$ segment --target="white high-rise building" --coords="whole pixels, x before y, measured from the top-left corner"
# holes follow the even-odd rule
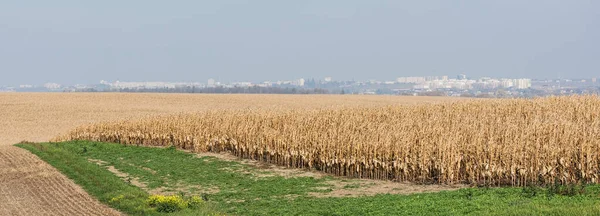
[[[214,87],[216,83],[214,79],[210,78],[212,79],[208,79],[207,84],[208,87]]]
[[[531,80],[529,79],[515,79],[514,82],[515,87],[518,89],[526,89],[531,87]]]
[[[306,81],[302,78],[297,80],[296,80],[292,82],[292,85],[299,86],[304,86],[305,82]]]
[[[501,82],[501,86],[504,88],[509,88],[514,86],[514,84],[513,80],[507,79],[503,79]]]

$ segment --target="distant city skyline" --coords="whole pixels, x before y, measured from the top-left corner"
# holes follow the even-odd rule
[[[213,79],[209,79],[205,82],[186,82],[110,81],[102,80],[98,83],[92,84],[62,85],[58,83],[47,83],[38,85],[0,86],[0,92],[136,92],[159,93],[193,93],[216,94],[338,94],[385,95],[473,97],[502,98],[513,98],[518,97],[522,98],[543,97],[554,95],[593,94],[600,94],[600,85],[596,78],[576,79],[536,79],[522,78],[516,79],[496,77],[469,77],[463,73],[455,76],[421,76],[399,77],[394,80],[336,80],[331,77],[326,77],[322,79],[304,78],[289,80],[274,80],[258,82],[243,81],[239,82],[223,82]]]
[[[70,85],[81,83],[94,83],[101,79],[136,81],[203,82],[211,78],[222,82],[276,80],[333,77],[338,80],[391,80],[401,76],[435,76],[465,74],[472,77],[543,78],[588,78],[600,76],[600,64],[597,59],[600,54],[600,1],[520,0],[455,2],[442,0],[422,1],[397,1],[393,0],[371,1],[354,0],[336,1],[248,1],[238,0],[216,1],[83,1],[57,0],[53,1],[3,1],[0,5],[0,85],[59,83]]]
[[[459,74],[455,75],[443,75],[439,76],[431,75],[420,76],[416,75],[406,76],[399,76],[394,78],[384,79],[366,79],[362,80],[358,79],[336,79],[336,77],[329,76],[315,77],[302,77],[291,79],[267,79],[255,81],[247,80],[242,80],[226,81],[209,77],[207,80],[187,80],[179,81],[157,80],[131,79],[133,80],[107,79],[103,79],[95,82],[87,83],[74,83],[58,82],[30,83],[26,83],[3,85],[0,86],[11,87],[28,86],[32,87],[37,86],[52,85],[57,84],[66,86],[81,85],[100,84],[114,82],[121,82],[125,83],[132,82],[163,83],[195,83],[211,85],[217,83],[253,83],[274,82],[278,82],[302,79],[306,81],[314,80],[317,81],[333,82],[348,81],[365,82],[372,81],[387,82],[410,83],[419,83],[421,79],[424,81],[428,81],[433,78],[445,80],[446,79],[470,79],[474,80],[485,79],[521,79],[544,80],[571,80],[575,81],[586,80],[595,81],[598,77],[572,77],[550,78],[545,78],[515,77],[484,76],[476,77],[470,76],[466,74]],[[407,81],[405,80],[412,80],[413,81]]]
[[[299,79],[302,82],[314,80],[314,81],[329,82],[346,82],[350,81],[361,82],[368,82],[372,81],[379,82],[412,83],[421,83],[426,81],[441,80],[467,79],[471,80],[492,79],[518,79],[541,80],[569,80],[576,81],[587,80],[595,82],[598,77],[573,77],[551,78],[510,77],[485,76],[477,77],[469,76],[465,74],[456,74],[458,75],[426,76],[401,76],[390,79],[367,79],[363,80],[357,79],[337,79],[334,77],[329,76],[317,77],[302,77],[295,79],[269,79],[256,81],[246,80],[225,81],[213,78],[205,80],[168,81],[164,80],[145,80],[141,79],[133,80],[119,80],[103,79],[95,82],[87,83],[74,83],[56,82],[34,83],[25,83],[4,85],[0,85],[0,87],[29,88],[60,85],[62,87],[66,86],[87,85],[114,83],[168,83],[169,85],[182,84],[192,84],[196,85],[199,84],[211,86],[217,84],[232,84],[241,83],[254,84],[280,82],[298,82]]]

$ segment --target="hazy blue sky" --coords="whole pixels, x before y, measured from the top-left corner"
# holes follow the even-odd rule
[[[358,0],[328,1],[324,0],[306,1],[259,0],[249,1],[217,1],[179,0],[175,1],[121,0],[87,1],[73,0],[30,1],[0,1],[0,85],[54,82],[67,84],[82,83],[96,83],[100,80],[147,81],[205,81],[210,77],[225,81],[253,81],[331,76],[335,79],[393,79],[400,76],[443,75],[466,74],[470,76],[521,77],[543,78],[600,76],[600,0],[553,0],[441,1]]]

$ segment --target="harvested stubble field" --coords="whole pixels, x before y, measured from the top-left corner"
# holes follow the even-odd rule
[[[522,99],[473,101],[438,104],[364,107],[356,106],[314,110],[308,109],[235,110],[209,111],[192,114],[181,114],[83,126],[55,139],[56,141],[73,140],[89,140],[151,146],[173,146],[198,152],[215,152],[228,151],[238,156],[291,167],[309,168],[343,176],[428,183],[454,184],[459,183],[483,185],[511,185],[515,186],[582,183],[599,183],[600,147],[600,99],[596,96],[571,96],[528,100]]]
[[[200,95],[178,94],[126,94],[80,93],[76,94],[66,93],[0,93],[0,215],[111,215],[119,213],[104,206],[89,196],[78,186],[55,169],[27,151],[10,145],[25,140],[38,142],[46,141],[59,134],[63,134],[81,125],[93,123],[133,120],[149,116],[162,116],[172,114],[205,111],[232,110],[255,110],[284,111],[301,110],[378,107],[393,105],[447,102],[457,100],[457,98],[424,97],[358,96],[310,95]]]

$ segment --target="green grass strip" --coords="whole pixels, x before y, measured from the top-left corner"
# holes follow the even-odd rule
[[[17,144],[17,146],[28,150],[50,164],[75,182],[91,195],[95,197],[101,202],[124,213],[135,215],[147,215],[155,212],[145,203],[149,194],[135,186],[128,184],[118,177],[106,169],[96,164],[90,163],[86,158],[67,149],[61,144],[53,144],[43,143],[41,144]]]

